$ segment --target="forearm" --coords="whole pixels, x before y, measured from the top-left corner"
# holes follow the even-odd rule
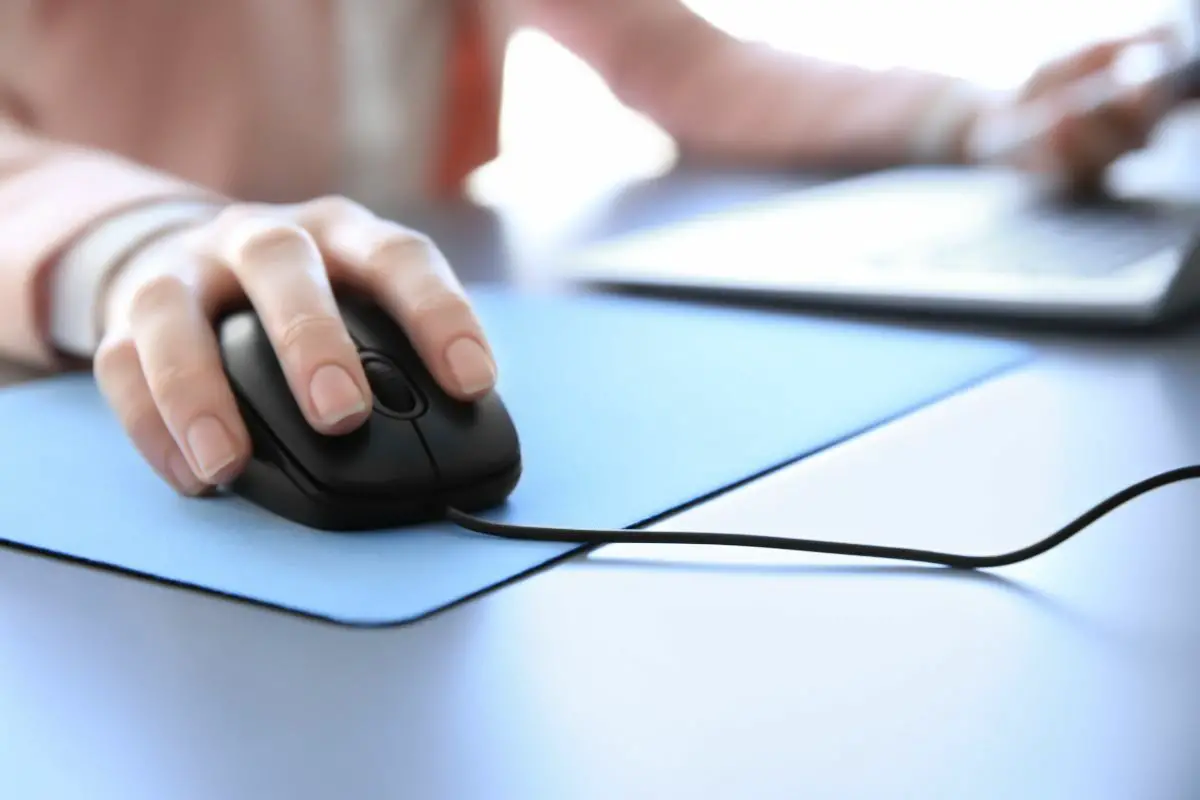
[[[622,102],[660,125],[685,151],[707,157],[799,167],[876,167],[916,161],[956,161],[962,159],[960,140],[973,110],[985,98],[964,82],[945,76],[911,70],[875,70],[786,52],[734,38],[674,0],[523,0],[524,7],[547,31],[595,68]]]
[[[833,62],[737,40],[700,22],[680,27],[660,50],[649,49],[631,58],[639,66],[629,66],[614,89],[624,102],[658,122],[686,151],[706,156],[811,168],[888,166],[916,161],[961,161],[961,141],[972,115],[984,99],[982,93],[951,77],[908,69],[879,70]]]
[[[116,234],[105,223],[116,224],[134,210],[169,200],[209,198],[202,189],[102,152],[90,151],[44,140],[0,118],[0,357],[41,368],[53,368],[61,363],[62,345],[55,341],[55,330],[78,342],[80,325],[88,325],[87,287],[101,286],[104,272],[140,239],[155,234],[155,224],[128,225]]]

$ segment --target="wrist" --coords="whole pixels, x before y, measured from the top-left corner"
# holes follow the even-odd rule
[[[53,266],[50,282],[49,336],[54,347],[66,355],[87,359],[92,357],[104,331],[104,308],[111,283],[127,263],[148,246],[175,230],[210,218],[220,206],[206,199],[180,199],[140,207],[105,220],[76,242]]]
[[[947,162],[956,165],[976,165],[978,161],[976,153],[972,145],[977,130],[987,113],[987,108],[983,103],[979,103],[964,113],[948,133],[947,152]]]
[[[179,261],[178,252],[180,239],[208,220],[207,216],[169,227],[144,240],[131,250],[123,260],[111,270],[106,281],[98,290],[95,297],[97,320],[97,336],[102,339],[122,313],[126,313],[137,289],[157,274],[176,269]]]
[[[912,162],[920,164],[945,164],[962,165],[974,163],[970,142],[975,128],[995,102],[991,94],[979,87],[966,81],[954,79],[950,81],[927,102],[919,114],[910,138],[910,155]]]

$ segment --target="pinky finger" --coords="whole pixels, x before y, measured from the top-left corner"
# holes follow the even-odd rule
[[[118,339],[104,342],[94,357],[94,371],[99,389],[137,450],[157,474],[181,494],[192,496],[202,494],[208,486],[195,475],[161,417],[143,372],[135,345],[131,339]]]

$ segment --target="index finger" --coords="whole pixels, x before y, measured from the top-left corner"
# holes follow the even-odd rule
[[[344,433],[360,426],[369,414],[371,392],[358,353],[340,315],[323,258],[308,232],[285,216],[239,206],[223,213],[199,241],[202,249],[225,265],[234,275],[262,321],[293,394],[309,423],[318,431],[329,434]]]

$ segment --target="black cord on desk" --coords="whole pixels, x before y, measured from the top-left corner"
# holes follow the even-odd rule
[[[798,539],[771,536],[692,532],[625,530],[592,530],[516,525],[489,521],[452,508],[446,511],[446,519],[468,530],[507,539],[575,543],[590,545],[626,543],[646,543],[752,547],[898,560],[936,564],[958,569],[982,569],[1006,566],[1030,559],[1057,547],[1113,510],[1139,496],[1166,485],[1200,477],[1200,464],[1166,471],[1130,486],[1106,499],[1056,532],[1029,546],[1006,553],[989,556],[972,556],[916,549]]]

